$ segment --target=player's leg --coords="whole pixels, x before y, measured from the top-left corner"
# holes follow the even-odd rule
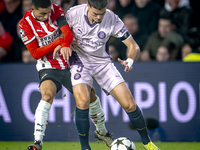
[[[76,110],[75,115],[76,125],[78,132],[81,145],[82,150],[91,150],[89,143],[89,130],[90,126],[89,119],[89,113],[90,95],[91,90],[90,86],[89,86],[85,84],[81,83],[74,86],[73,87],[73,91],[76,102]]]
[[[107,130],[105,126],[105,117],[103,109],[102,109],[99,97],[95,94],[95,90],[92,88],[90,96],[90,102],[89,113],[90,117],[93,121],[94,124],[96,128],[95,132],[94,130],[95,138],[98,138],[96,139],[101,140],[105,142],[108,147],[110,147],[112,142],[113,142],[114,138],[113,140],[112,136]]]
[[[158,148],[151,142],[149,137],[148,134],[145,122],[143,116],[143,115],[140,109],[135,102],[135,101],[130,91],[126,85],[125,82],[123,82],[114,87],[113,89],[110,93],[120,104],[127,113],[129,117],[130,121],[135,128],[136,126],[136,129],[140,135],[141,137],[142,143],[143,143],[145,148],[147,148],[147,150],[151,150],[148,148],[152,147],[152,150],[158,150]]]
[[[96,69],[99,69],[98,73],[95,74],[95,79],[97,82],[105,92],[111,94],[121,105],[127,113],[131,122],[137,129],[141,137],[143,145],[144,144],[145,145],[150,142],[145,123],[143,116],[139,108],[136,104],[132,95],[130,91],[126,85],[124,81],[124,80],[119,72],[113,64],[114,63],[109,63],[111,64],[103,65],[100,66]]]
[[[110,92],[110,96],[111,95],[119,102],[122,107],[127,113],[133,126],[135,126],[140,135],[142,139],[142,143],[145,144],[146,144],[151,141],[150,140],[147,133],[147,129],[146,128],[144,119],[142,114],[139,108],[136,104],[134,100],[130,91],[126,85],[125,82],[123,82],[119,84]]]
[[[56,94],[57,90],[56,86],[53,81],[49,80],[46,80],[41,83],[40,88],[41,95],[42,97],[36,109],[35,114],[35,118],[34,135],[34,141],[35,141],[33,145],[29,145],[28,150],[38,150],[42,149],[43,141],[43,137],[45,134],[46,127],[48,123],[49,113],[49,111],[51,107],[53,100],[53,99]]]
[[[92,119],[95,126],[98,132],[102,136],[110,135],[109,134],[107,130],[106,131],[105,122],[105,118],[103,110],[101,107],[100,100],[98,96],[96,95],[95,90],[94,88],[91,89],[90,98],[90,106],[89,110],[90,118]],[[69,68],[64,70],[60,71],[60,73],[59,73],[61,77],[60,77],[56,80],[60,80],[60,81],[66,89],[68,89],[69,92],[73,94],[72,90],[71,75]],[[109,137],[105,137],[105,139],[110,138],[110,136]]]
[[[93,87],[91,90],[90,96],[90,100],[89,113],[90,117],[93,121],[94,124],[96,128],[95,132],[94,130],[95,138],[96,138],[105,142],[108,147],[110,147],[110,146],[113,141],[112,135],[108,132],[105,126],[105,116],[103,110],[101,106],[99,97],[96,95],[95,90]],[[71,73],[70,73],[69,69],[65,69],[60,73],[62,76],[62,77],[58,79],[69,92],[73,94],[72,89],[71,77]]]
[[[106,135],[107,131],[108,132],[106,128],[105,127],[105,117],[103,109],[102,109],[99,97],[96,95],[94,89],[91,90],[90,99],[89,114],[91,119],[92,119],[95,126],[98,132],[102,135]]]

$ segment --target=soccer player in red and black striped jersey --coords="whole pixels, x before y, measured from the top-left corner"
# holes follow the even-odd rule
[[[68,67],[69,67],[68,61],[71,54],[70,44],[71,44],[73,39],[73,35],[66,19],[65,14],[62,8],[58,5],[52,4],[50,0],[32,0],[32,9],[24,14],[23,18],[19,21],[19,28],[21,36],[22,41],[26,46],[31,54],[37,61],[36,67],[39,73],[40,81],[40,85],[41,99],[36,109],[35,114],[34,140],[34,144],[28,146],[28,150],[42,150],[43,138],[48,120],[49,111],[53,102],[53,100],[58,91],[61,89],[62,85],[66,88],[72,93],[71,74]],[[91,101],[90,108],[92,113],[98,117],[92,118],[95,124],[101,124],[97,127],[99,127],[101,131],[107,132],[104,123],[104,113],[101,107],[100,102],[98,96],[95,95],[95,91],[93,90],[90,96]],[[56,48],[60,50],[57,53],[55,58],[53,58],[53,52]],[[63,34],[65,38],[59,38],[60,29]],[[96,108],[99,108],[97,113]]]

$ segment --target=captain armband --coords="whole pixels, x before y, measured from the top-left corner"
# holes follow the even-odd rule
[[[131,34],[127,31],[120,39],[122,40],[122,42],[126,40],[130,35]]]

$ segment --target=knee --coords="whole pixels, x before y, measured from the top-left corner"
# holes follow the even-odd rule
[[[47,92],[42,93],[42,100],[43,100],[51,104],[53,103],[53,100],[55,95],[53,93],[49,92],[45,91]]]
[[[132,112],[136,110],[136,106],[137,106],[135,102],[131,103],[130,103],[125,106],[124,109],[126,112]]]
[[[76,96],[76,104],[77,108],[82,109],[88,109],[89,107],[90,101],[90,97],[88,96]]]

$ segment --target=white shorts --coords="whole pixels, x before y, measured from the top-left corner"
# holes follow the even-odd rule
[[[70,68],[71,74],[71,78],[72,84],[73,86],[78,84],[83,83],[88,85],[91,87],[93,87],[93,79],[96,81],[99,86],[103,89],[106,94],[109,94],[112,89],[120,83],[125,81],[121,75],[114,65],[113,63],[108,63],[106,64],[99,64],[93,65],[88,68],[78,65],[72,65]]]

